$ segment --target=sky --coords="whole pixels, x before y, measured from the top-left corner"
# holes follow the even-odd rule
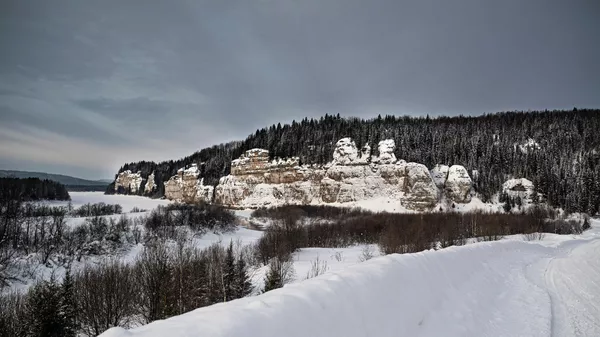
[[[240,139],[267,125],[329,114],[370,118],[379,114],[414,115],[473,115],[508,110],[569,109],[575,107],[600,108],[600,1],[588,0],[434,0],[175,0],[52,0],[4,0],[0,6],[0,169],[15,169],[66,174],[90,179],[112,178],[122,163],[143,160],[179,159],[209,145]]]

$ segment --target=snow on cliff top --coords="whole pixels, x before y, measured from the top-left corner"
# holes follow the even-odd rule
[[[508,241],[486,242],[434,251],[381,257],[312,279],[260,295],[198,309],[189,313],[127,331],[120,328],[113,328],[100,336],[107,337],[212,336],[260,337],[377,336],[548,336],[555,334],[562,336],[600,336],[600,303],[594,299],[600,295],[600,263],[594,253],[600,250],[600,238],[597,221],[593,221],[593,230],[575,239],[567,239],[552,246],[536,242]]]

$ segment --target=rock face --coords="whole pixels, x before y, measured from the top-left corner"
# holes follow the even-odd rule
[[[297,157],[269,160],[269,151],[262,149],[250,149],[239,158],[232,161],[230,175],[222,177],[215,188],[204,185],[197,165],[181,170],[165,183],[165,198],[185,202],[210,202],[236,208],[249,208],[266,207],[293,204],[335,204],[379,199],[384,198],[392,202],[396,201],[405,208],[419,211],[428,210],[435,206],[443,192],[452,202],[465,203],[470,201],[471,179],[464,167],[457,165],[452,166],[438,165],[431,172],[422,164],[405,162],[397,159],[394,153],[395,145],[394,140],[384,140],[378,143],[379,157],[372,157],[368,143],[358,152],[355,142],[348,138],[344,138],[337,141],[333,156],[333,161],[325,165],[299,165],[300,161]],[[146,186],[146,193],[151,190],[154,183],[152,174]]]
[[[121,190],[127,191],[132,194],[137,194],[140,188],[142,181],[141,172],[133,173],[129,170],[127,170],[118,174],[118,175],[115,181],[115,192],[120,193],[120,189]]]
[[[369,164],[370,158],[366,157],[370,150],[364,147],[359,158],[355,143],[347,137],[337,142],[332,163],[324,166],[298,166],[297,158],[268,162],[268,151],[256,149],[250,150],[239,159],[232,162],[231,175],[221,178],[215,192],[215,203],[233,207],[248,207],[275,206],[287,204],[336,203],[344,203],[386,197],[396,200],[407,209],[419,210],[429,209],[436,204],[438,192],[426,166],[414,163],[397,162],[393,154],[394,146],[393,140],[380,142],[380,156],[377,163]]]
[[[203,179],[198,179],[199,175],[199,170],[196,164],[192,164],[192,166],[186,169],[179,169],[176,175],[170,178],[165,184],[165,197],[168,199],[187,203],[204,202],[212,202],[213,194],[213,186],[205,186],[203,183]]]
[[[449,166],[445,165],[443,165],[437,164],[431,171],[431,175],[436,185],[439,189],[443,189],[445,184],[448,177],[449,170]]]
[[[396,163],[397,160],[394,153],[395,147],[395,142],[392,138],[387,140],[379,141],[378,148],[379,152],[379,156],[376,161],[381,164],[391,164]]]
[[[467,171],[463,166],[457,165],[448,166],[446,165],[438,164],[430,172],[433,180],[437,188],[444,193],[448,200],[457,203],[467,203],[471,201],[471,196],[470,194],[472,186],[472,181]]]
[[[447,178],[444,184],[444,190],[448,198],[453,201],[459,203],[467,203],[471,201],[470,193],[472,186],[472,181],[467,171],[463,166],[457,165],[453,165],[448,169],[448,173]]]
[[[507,181],[503,184],[502,191],[512,198],[520,197],[524,202],[531,203],[534,192],[534,184],[530,180],[523,178],[517,179],[511,179]]]
[[[148,176],[148,179],[145,185],[144,192],[144,194],[149,194],[153,192],[156,188],[156,184],[155,179],[154,172]]]
[[[358,152],[355,143],[349,138],[342,138],[336,143],[336,147],[333,154],[333,164],[348,165],[354,163],[358,158]]]

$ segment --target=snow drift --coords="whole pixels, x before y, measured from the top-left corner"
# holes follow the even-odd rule
[[[298,336],[496,336],[548,336],[559,332],[561,336],[578,335],[600,335],[600,304],[592,301],[600,292],[600,265],[597,255],[600,250],[600,239],[595,238],[587,240],[573,240],[550,247],[537,243],[517,241],[503,241],[448,248],[443,250],[381,257],[348,268],[340,272],[328,274],[261,295],[199,309],[183,315],[160,321],[128,331],[115,327],[101,335],[105,337],[214,336],[259,336],[263,337]],[[580,318],[572,318],[583,310]],[[565,302],[568,309],[560,309]]]

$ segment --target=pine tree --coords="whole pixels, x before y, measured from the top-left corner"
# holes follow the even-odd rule
[[[229,245],[226,251],[226,256],[224,261],[223,272],[223,283],[224,301],[229,301],[236,298],[235,295],[235,282],[236,276],[235,263],[235,259],[233,249],[233,243],[231,240]]]
[[[74,287],[73,280],[71,274],[70,269],[67,269],[65,276],[62,283],[62,287],[60,296],[61,302],[61,308],[60,313],[62,316],[61,318],[64,322],[64,337],[73,337],[77,336],[78,327],[77,325],[76,304],[74,296]]]
[[[252,291],[252,283],[247,271],[246,264],[242,256],[240,256],[236,264],[236,271],[235,286],[236,298],[242,298],[248,296]]]
[[[61,311],[62,307],[60,298],[61,292],[61,287],[52,279],[49,281],[43,281],[35,286],[28,292],[27,315],[30,319],[27,337],[60,337],[65,336],[65,329],[67,324]]]
[[[263,291],[263,293],[266,292],[283,287],[283,284],[280,273],[274,268],[273,269],[273,265],[270,265],[270,267],[268,271],[265,279],[265,283]]]

